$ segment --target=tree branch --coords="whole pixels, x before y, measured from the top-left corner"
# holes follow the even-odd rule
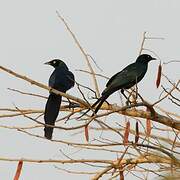
[[[78,47],[84,56],[88,66],[92,75],[94,84],[95,86],[97,97],[101,96],[100,95],[98,85],[96,78],[95,73],[89,61],[88,57],[89,55],[85,52],[83,48],[80,44],[74,33],[72,32],[69,26],[65,20],[60,14],[57,10],[56,12],[58,16],[65,26],[75,42]]]

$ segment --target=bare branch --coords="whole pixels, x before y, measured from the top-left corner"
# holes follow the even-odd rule
[[[73,32],[71,30],[69,26],[65,20],[60,14],[57,10],[56,12],[58,16],[65,26],[75,42],[78,47],[82,53],[90,70],[90,71],[92,74],[93,80],[97,95],[98,98],[100,95],[98,87],[98,85],[95,75],[95,73],[89,61],[88,57],[89,55],[85,52],[83,48],[80,44],[77,38]]]

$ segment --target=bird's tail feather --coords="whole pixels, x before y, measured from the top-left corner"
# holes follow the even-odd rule
[[[98,111],[102,105],[104,101],[109,97],[109,95],[103,95],[92,105],[92,107],[95,107],[97,105],[97,107],[95,109],[94,113],[91,115],[94,116]],[[98,103],[99,103],[99,104]],[[97,104],[98,104],[98,105]]]
[[[48,98],[45,109],[44,120],[45,120],[45,124],[50,125],[54,125],[59,112],[62,97],[58,95],[51,93]],[[44,131],[44,136],[48,139],[52,139],[53,128],[51,127],[49,127],[45,126]]]

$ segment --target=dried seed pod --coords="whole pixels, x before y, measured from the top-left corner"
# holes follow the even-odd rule
[[[149,137],[150,136],[152,127],[151,126],[151,121],[148,117],[146,120],[146,136]],[[149,112],[149,111],[148,107],[146,111]]]
[[[124,180],[124,173],[122,172],[125,172],[121,170],[124,169],[122,167],[120,168],[119,169],[120,180]]]
[[[130,130],[130,123],[129,120],[126,124],[126,126],[124,134],[124,138],[123,143],[126,144],[128,143],[128,139]]]
[[[19,180],[20,175],[22,170],[23,162],[24,161],[19,161],[17,168],[16,173],[14,177],[14,180]]]
[[[136,130],[135,139],[135,143],[138,143],[139,137],[139,129],[138,120],[136,123],[136,127],[135,132]]]
[[[162,68],[161,62],[158,67],[158,72],[156,82],[156,87],[158,88],[160,84],[161,80]]]
[[[85,128],[85,136],[87,143],[89,140],[89,134],[88,129],[88,125],[86,125]]]

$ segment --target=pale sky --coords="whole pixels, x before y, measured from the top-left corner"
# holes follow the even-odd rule
[[[179,23],[180,11],[180,2],[177,0],[116,0],[112,1],[104,0],[78,0],[74,1],[66,0],[33,0],[29,1],[25,0],[7,1],[0,0],[0,65],[7,67],[21,74],[43,83],[47,84],[50,75],[53,69],[42,63],[54,58],[59,58],[63,59],[75,75],[78,82],[89,86],[91,82],[90,78],[85,74],[75,71],[77,69],[87,69],[84,58],[64,26],[57,16],[56,9],[64,17],[79,40],[81,44],[87,53],[91,54],[97,63],[104,70],[101,72],[95,67],[96,71],[110,77],[128,64],[134,62],[139,52],[143,32],[148,31],[147,35],[154,37],[161,37],[165,40],[149,40],[145,45],[146,48],[155,51],[164,63],[171,60],[180,60],[180,52],[179,48],[180,36],[180,27]],[[63,149],[67,151],[68,147],[59,143],[54,143],[36,138],[31,137],[15,130],[11,130],[0,128],[0,140],[1,144],[0,153],[0,157],[19,158],[45,159],[54,158],[61,158],[62,156],[58,149]],[[0,71],[1,86],[0,87],[0,108],[13,107],[13,103],[22,108],[44,109],[46,100],[21,95],[7,90],[8,87],[19,89],[23,91],[38,93],[47,96],[48,92]],[[87,179],[87,176],[73,175],[65,173],[57,169],[51,164],[40,164],[24,163],[21,179],[30,180],[52,179],[55,180],[64,178]],[[149,70],[145,78],[139,85],[139,91],[148,101],[152,102],[158,99],[158,95],[162,91],[154,87],[158,62],[149,64]],[[12,179],[15,172],[17,163],[7,162],[0,161],[0,179]],[[179,64],[171,64],[164,67],[164,71],[173,82],[179,78]],[[32,124],[27,119],[19,118],[6,118],[0,119],[0,125],[25,125]],[[106,80],[99,79],[100,91],[105,87]],[[34,131],[38,134],[43,135],[43,128]],[[76,96],[77,91],[72,89],[69,93]],[[57,133],[59,138],[63,139],[63,137]],[[66,134],[67,132],[57,131]],[[84,136],[81,141],[84,142]],[[175,108],[174,111],[179,111]],[[162,104],[165,108],[167,106]]]

